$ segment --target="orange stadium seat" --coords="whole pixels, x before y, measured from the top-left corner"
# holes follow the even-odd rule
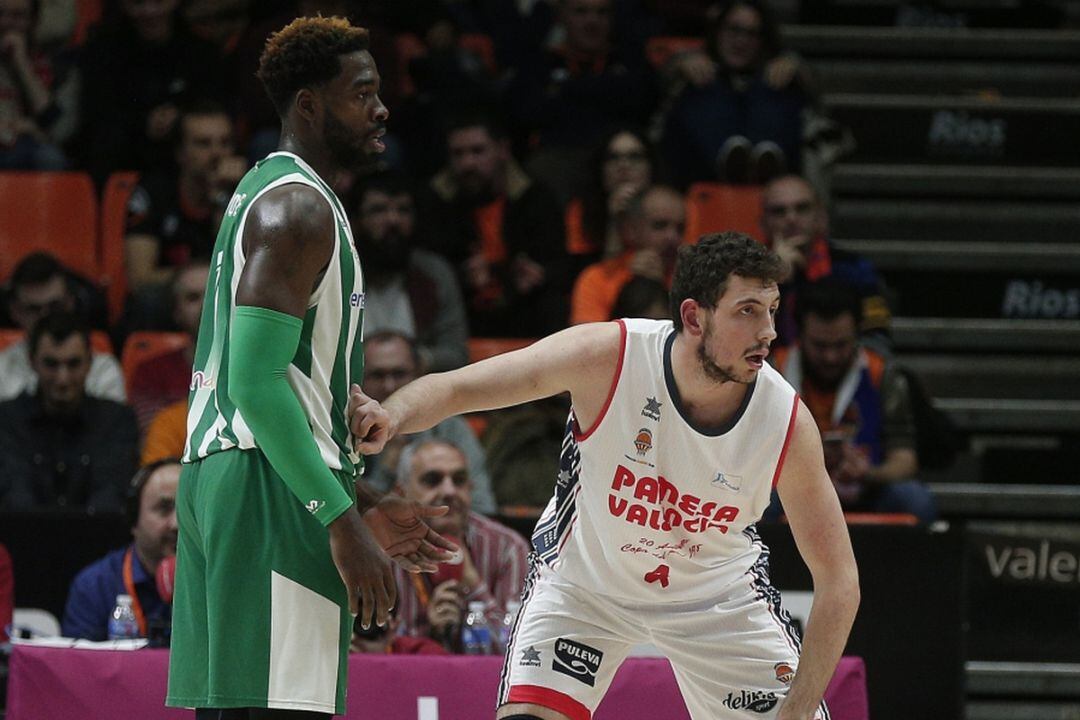
[[[659,36],[648,39],[646,46],[646,56],[651,65],[657,69],[662,68],[673,54],[687,50],[704,48],[704,40],[698,37],[684,36]]]
[[[763,239],[760,226],[761,210],[761,190],[760,186],[729,185],[717,183],[695,183],[688,189],[686,203],[686,219],[685,242],[694,243],[702,234],[730,230],[734,230],[745,233],[759,240]]]
[[[97,202],[93,184],[88,174],[73,172],[1,172],[0,177],[0,277],[6,278],[25,255],[37,251],[48,251],[69,268],[96,282],[99,278],[99,266],[96,248],[97,226]]]
[[[191,338],[187,333],[177,332],[162,332],[138,331],[131,334],[127,339],[124,345],[121,361],[127,392],[131,394],[131,386],[135,371],[141,363],[154,357],[175,351],[190,344]]]
[[[139,174],[131,171],[111,173],[106,183],[103,193],[100,212],[101,222],[101,230],[98,250],[101,268],[101,282],[107,298],[110,321],[116,323],[122,313],[127,291],[127,284],[124,254],[124,240],[127,218],[127,203],[138,182]]]

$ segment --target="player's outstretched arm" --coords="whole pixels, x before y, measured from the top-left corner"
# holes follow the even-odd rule
[[[249,211],[243,239],[246,262],[239,281],[230,330],[228,392],[245,419],[264,455],[292,492],[329,531],[330,551],[348,593],[350,609],[367,626],[372,618],[384,625],[395,601],[396,587],[389,561],[358,514],[352,511],[352,499],[321,458],[302,407],[287,380],[287,369],[299,345],[302,322],[311,293],[329,261],[334,248],[335,224],[328,202],[313,188],[291,183],[265,193]]]
[[[858,574],[846,526],[837,496],[825,469],[819,431],[808,410],[800,400],[794,432],[777,487],[798,548],[813,577],[814,599],[804,638],[802,654],[796,674],[786,699],[777,716],[778,720],[811,719],[838,664],[859,604]]]
[[[382,405],[356,391],[350,401],[352,417],[350,426],[358,439],[358,450],[365,454],[376,454],[388,440],[398,433],[413,433],[429,428],[450,416],[511,406],[569,391],[580,423],[587,428],[598,413],[607,395],[622,348],[620,326],[615,323],[596,323],[574,326],[544,338],[525,348],[493,357],[456,370],[423,376],[397,391]]]

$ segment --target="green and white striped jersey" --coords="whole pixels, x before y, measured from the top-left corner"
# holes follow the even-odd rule
[[[305,161],[290,152],[274,152],[255,165],[240,182],[228,206],[216,239],[197,341],[190,387],[184,462],[190,462],[230,448],[250,449],[258,446],[244,418],[229,397],[228,366],[231,318],[236,305],[236,292],[245,261],[242,238],[249,209],[263,193],[283,185],[297,183],[310,186],[323,195],[332,208],[335,220],[334,252],[325,273],[311,297],[303,321],[299,347],[287,371],[288,381],[303,407],[322,458],[330,469],[356,473],[362,467],[360,458],[353,450],[345,415],[350,383],[361,381],[363,369],[362,325],[364,302],[364,281],[346,213],[334,192]]]

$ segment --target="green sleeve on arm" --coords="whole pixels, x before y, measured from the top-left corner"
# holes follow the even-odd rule
[[[353,504],[351,497],[332,473],[320,455],[307,418],[298,399],[287,380],[287,371],[299,344],[302,322],[293,316],[260,307],[238,306],[233,314],[230,338],[228,380],[229,396],[236,405],[270,464],[300,501],[326,527]]]

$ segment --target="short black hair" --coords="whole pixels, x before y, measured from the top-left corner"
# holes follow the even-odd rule
[[[340,56],[369,49],[369,35],[366,29],[352,25],[347,19],[336,17],[320,17],[300,17],[269,37],[261,56],[257,76],[262,83],[280,117],[285,119],[296,92],[305,87],[318,87],[331,81],[342,71]]]
[[[783,47],[779,23],[769,4],[764,0],[725,0],[711,6],[706,12],[707,21],[705,35],[707,54],[715,60],[720,61],[718,35],[730,14],[739,7],[747,7],[756,12],[761,20],[760,44],[760,58],[764,63],[782,53]]]
[[[172,139],[175,147],[179,147],[184,140],[185,122],[188,118],[195,117],[223,115],[233,124],[233,118],[223,104],[211,98],[196,98],[187,102],[180,108],[178,119],[174,126],[172,133]]]
[[[29,333],[29,351],[31,358],[36,357],[42,338],[48,336],[56,342],[63,342],[73,335],[77,335],[81,337],[88,351],[90,350],[90,330],[89,326],[83,317],[77,313],[59,310],[49,313],[35,323]]]
[[[382,170],[361,178],[355,183],[345,199],[346,210],[351,214],[358,214],[362,200],[367,193],[372,191],[381,192],[392,197],[402,195],[406,195],[415,200],[416,194],[413,182],[409,176],[402,172],[395,170]]]
[[[16,266],[13,271],[9,283],[10,293],[14,296],[18,289],[28,286],[41,285],[59,276],[67,280],[67,273],[63,265],[51,254],[44,252],[35,252],[25,256]]]
[[[810,283],[799,289],[795,306],[795,315],[798,328],[802,330],[807,316],[811,314],[825,321],[831,321],[850,313],[857,329],[862,322],[862,303],[858,295],[851,286],[833,277],[827,277],[815,282]]]
[[[141,497],[146,484],[153,475],[160,469],[166,466],[181,464],[181,459],[174,457],[170,457],[157,460],[140,468],[130,480],[125,498],[124,511],[128,526],[132,528],[137,524],[141,505]]]
[[[395,340],[400,340],[406,343],[409,349],[417,373],[421,371],[422,362],[419,350],[419,346],[414,338],[400,331],[396,330],[387,329],[374,332],[364,338],[364,343],[365,347],[373,343],[384,342],[389,342]]]
[[[714,308],[726,289],[729,277],[733,275],[770,282],[779,282],[783,272],[781,260],[772,250],[745,234],[733,231],[703,235],[696,244],[682,246],[679,251],[671,289],[671,312],[675,330],[681,333],[683,326],[680,310],[683,300],[692,299],[707,308]]]
[[[462,109],[451,114],[443,124],[444,137],[448,140],[451,133],[459,130],[478,127],[484,129],[491,138],[496,141],[502,141],[509,138],[509,133],[506,124],[497,112],[485,108]]]
[[[619,292],[612,311],[611,319],[643,317],[645,312],[658,303],[665,307],[669,306],[669,294],[665,285],[661,282],[652,278],[635,276],[625,283]]]

